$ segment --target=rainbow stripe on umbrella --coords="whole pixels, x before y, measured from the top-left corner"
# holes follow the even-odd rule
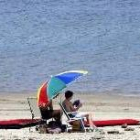
[[[80,77],[83,76],[89,72],[81,70],[76,70],[74,71],[67,71],[62,73],[56,74],[58,75],[51,76],[50,80],[42,85],[39,89],[38,92],[38,105],[40,106],[44,106],[49,103],[50,100],[54,98],[54,97],[58,95],[59,92],[63,90],[63,89],[67,87],[67,85],[73,82]]]

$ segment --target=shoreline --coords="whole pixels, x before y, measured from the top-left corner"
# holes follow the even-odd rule
[[[112,92],[105,92],[107,91],[103,92],[98,92],[84,91],[83,92],[79,91],[72,91],[76,94],[81,94],[82,95],[86,94],[91,95],[96,95],[94,96],[99,95],[99,96],[102,95],[119,96],[123,96],[128,97],[126,96],[135,97],[140,97],[140,94],[132,93],[134,94],[130,93],[124,93],[118,92],[120,93]],[[19,96],[17,95],[22,96],[24,93],[24,95],[29,96],[36,96],[38,91],[36,90],[35,92],[31,91],[24,92],[26,91],[22,92],[23,91],[19,92],[4,92],[0,91],[0,96],[8,96],[12,95]],[[64,90],[61,92],[60,93],[62,94],[66,91]]]

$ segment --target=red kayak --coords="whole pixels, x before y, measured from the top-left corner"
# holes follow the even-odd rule
[[[45,122],[40,121],[42,120],[40,119],[14,119],[10,120],[1,120],[0,123],[0,129],[18,129],[28,127],[34,126]],[[124,125],[122,124],[133,125],[138,125],[140,124],[138,120],[134,119],[118,119],[114,120],[97,120],[92,122],[98,127],[109,126]]]
[[[13,119],[11,120],[1,120],[0,123],[0,129],[18,129],[28,127],[34,126],[43,122],[39,119]]]
[[[93,122],[97,127],[110,126],[123,125],[123,124],[132,125],[138,125],[139,123],[139,121],[135,119],[116,119],[114,120],[101,120],[93,121]]]

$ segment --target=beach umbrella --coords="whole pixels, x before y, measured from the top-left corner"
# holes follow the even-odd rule
[[[42,85],[39,90],[38,93],[38,105],[42,105],[49,102],[49,100],[53,99],[54,97],[58,95],[60,91],[62,91],[65,87],[66,89],[67,85],[73,82],[80,77],[83,76],[88,73],[87,71],[79,70],[76,70],[72,71],[67,71],[62,73],[56,74],[58,75],[51,76],[50,80]]]
[[[38,90],[37,96],[37,100],[38,106],[45,106],[49,101],[49,99],[46,91],[47,87],[47,82],[46,82],[41,85],[41,86]]]

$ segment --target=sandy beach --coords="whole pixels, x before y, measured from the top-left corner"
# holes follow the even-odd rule
[[[122,126],[114,126],[98,127],[98,129],[96,132],[78,133],[68,133],[66,132],[58,134],[40,134],[37,130],[36,132],[35,127],[32,127],[29,132],[29,128],[17,129],[18,130],[6,129],[1,129],[0,132],[0,140],[40,140],[38,139],[45,140],[79,140],[95,140],[99,139],[104,140],[140,140],[140,125],[136,125],[132,126],[131,124],[131,126],[127,126],[127,130],[126,128],[122,128]],[[92,113],[92,118],[95,120],[116,119],[138,119],[139,121],[140,111],[140,97],[132,96],[126,96],[110,94],[75,94],[75,99],[79,99],[82,101],[83,105],[80,111],[84,112],[88,112]],[[27,101],[27,97],[35,96],[35,94],[0,94],[0,120],[14,119],[23,118],[21,119],[27,118],[31,118],[31,115]],[[57,104],[60,99],[59,96],[54,102],[54,108],[59,108],[58,104]],[[63,99],[63,95],[61,95],[61,99]]]

